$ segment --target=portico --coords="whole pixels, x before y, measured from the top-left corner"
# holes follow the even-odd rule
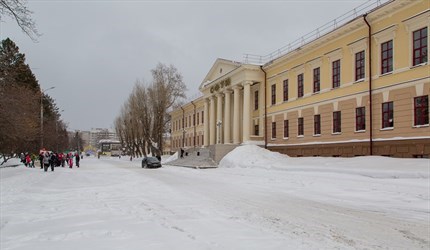
[[[240,63],[222,59],[218,59],[211,69],[200,87],[200,91],[204,94],[204,142],[204,146],[223,144],[235,144],[237,145],[249,142],[254,134],[252,119],[260,120],[264,101],[260,100],[257,105],[260,111],[254,112],[252,103],[264,96],[260,89],[264,90],[264,77],[262,72],[258,66],[254,65],[245,65]],[[260,131],[265,128],[261,122],[259,126]]]

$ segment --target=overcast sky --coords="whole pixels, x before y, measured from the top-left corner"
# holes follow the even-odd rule
[[[355,8],[368,0],[328,0],[228,1],[146,1],[142,0],[128,1],[78,1],[68,0],[36,1],[28,0],[28,6],[33,12],[33,18],[41,35],[36,43],[26,37],[11,19],[3,18],[0,27],[1,39],[10,38],[19,46],[20,52],[26,54],[26,61],[32,69],[43,89],[55,87],[47,92],[56,102],[62,112],[62,118],[68,124],[69,130],[89,130],[93,128],[113,128],[113,120],[118,116],[121,107],[128,97],[137,79],[142,79],[148,83],[152,80],[150,72],[159,62],[167,65],[172,64],[181,72],[188,88],[187,97],[194,97],[198,92],[198,87],[218,57],[243,62],[243,54],[248,53],[265,55],[299,38],[307,33]]]

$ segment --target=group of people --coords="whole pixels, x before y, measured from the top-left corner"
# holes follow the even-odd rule
[[[20,155],[20,159],[23,164],[27,167],[34,168],[34,162],[36,161],[37,157],[35,154],[31,154],[31,155],[28,153],[21,153]]]
[[[47,171],[49,167],[51,167],[51,171],[54,171],[54,167],[65,167],[66,163],[70,167],[68,168],[72,168],[75,161],[76,166],[79,168],[79,164],[81,157],[77,152],[73,154],[72,152],[66,153],[68,154],[44,151],[40,153],[39,158],[41,169],[43,168],[45,172]]]

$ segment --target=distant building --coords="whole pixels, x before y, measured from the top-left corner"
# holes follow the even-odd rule
[[[118,141],[118,138],[114,130],[113,129],[99,128],[92,128],[89,134],[89,142],[90,146],[95,148],[100,149],[99,141],[105,139]]]

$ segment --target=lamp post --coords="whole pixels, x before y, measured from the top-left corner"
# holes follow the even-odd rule
[[[41,149],[45,148],[44,147],[44,139],[43,122],[43,99],[44,93],[50,90],[55,88],[55,86],[54,86],[45,90],[41,90],[40,108],[40,114],[41,118],[40,125],[41,129],[40,133],[41,141]]]
[[[56,150],[57,154],[59,150],[59,145],[58,140],[59,140],[58,136],[59,138],[58,133],[58,123],[59,117],[62,115],[60,114],[57,118],[55,122],[56,136]],[[64,112],[64,110],[59,111],[62,112]]]
[[[218,120],[216,124],[216,125],[218,128],[218,144],[222,143],[220,142],[221,132],[222,121],[220,120]]]

